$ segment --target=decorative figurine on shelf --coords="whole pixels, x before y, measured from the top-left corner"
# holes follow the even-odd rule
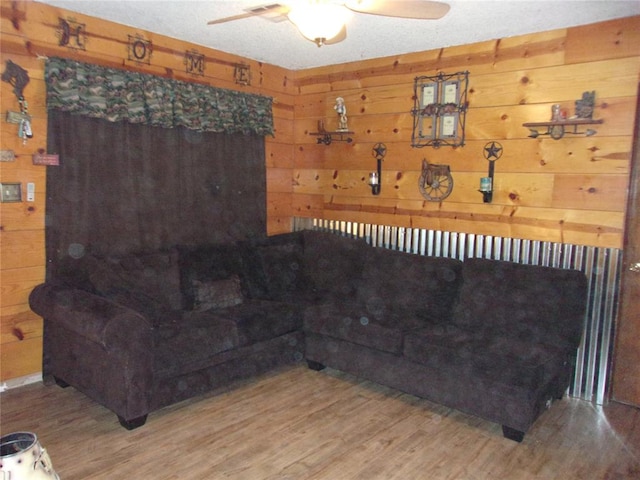
[[[593,115],[595,104],[595,91],[589,92],[583,92],[581,99],[575,101],[575,112],[577,118],[587,119],[591,119]]]
[[[334,108],[339,116],[339,125],[337,131],[344,132],[348,131],[347,120],[347,114],[346,116],[347,111],[346,106],[342,97],[338,97],[334,106]]]

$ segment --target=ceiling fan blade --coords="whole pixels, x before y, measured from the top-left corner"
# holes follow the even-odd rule
[[[347,0],[344,5],[351,10],[361,13],[385,16],[418,19],[438,19],[442,17],[449,11],[450,7],[448,4],[436,1],[420,0]]]
[[[245,14],[240,14],[215,20],[208,21],[206,25],[211,25],[224,23],[241,19],[248,18],[254,16],[255,16],[255,14],[249,13],[243,13]]]
[[[244,13],[211,21],[207,22],[207,25],[219,24],[242,19],[258,16],[266,16],[270,18],[281,17],[284,21],[286,14],[290,11],[289,7],[275,3],[273,4],[260,6],[249,9]]]

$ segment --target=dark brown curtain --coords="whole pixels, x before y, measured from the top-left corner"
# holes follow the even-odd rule
[[[162,128],[124,122],[114,122],[50,110],[48,126],[48,152],[60,154],[60,166],[48,167],[47,182],[47,254],[50,268],[67,256],[80,256],[89,251],[105,255],[157,250],[180,244],[222,243],[264,237],[266,233],[266,178],[264,156],[264,137],[256,135],[199,132],[182,128]]]

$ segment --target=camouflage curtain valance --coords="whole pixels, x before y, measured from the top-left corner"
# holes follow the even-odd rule
[[[180,126],[199,131],[269,135],[273,135],[272,98],[191,83],[135,72],[116,69],[59,58],[49,58],[46,63],[47,109],[60,110],[115,122],[122,121],[170,128]]]

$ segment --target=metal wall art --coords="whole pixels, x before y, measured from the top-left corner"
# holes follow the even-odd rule
[[[435,76],[420,76],[415,78],[414,85],[414,96],[412,146],[417,147],[431,146],[437,148],[444,146],[450,146],[455,147],[464,145],[467,102],[468,78],[469,71],[446,74],[441,73]]]
[[[423,159],[422,168],[422,173],[419,180],[419,189],[424,198],[430,201],[441,201],[449,196],[453,188],[453,179],[449,165],[440,165],[428,163],[426,159]]]

